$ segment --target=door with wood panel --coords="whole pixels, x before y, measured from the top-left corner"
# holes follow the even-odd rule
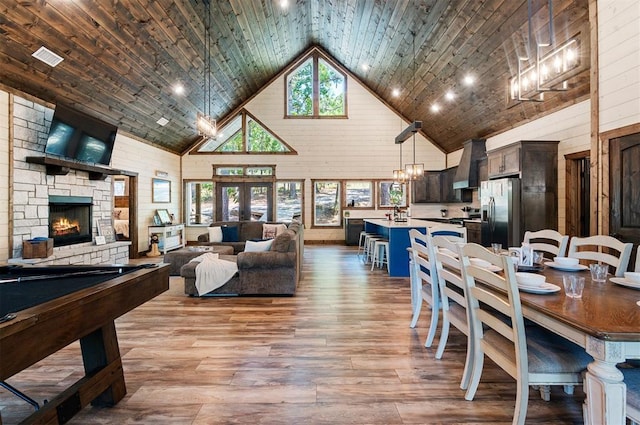
[[[635,245],[630,264],[630,270],[634,267],[636,252],[640,243],[640,132],[629,135],[611,139],[609,147],[610,169],[610,234],[624,242],[631,242]]]

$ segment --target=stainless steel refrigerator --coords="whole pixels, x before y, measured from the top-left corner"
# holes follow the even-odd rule
[[[481,209],[481,229],[482,245],[489,246],[493,243],[500,243],[504,248],[516,246],[520,246],[522,241],[521,220],[520,209],[521,205],[520,186],[520,178],[503,178],[494,180],[482,181],[480,185],[479,193]]]

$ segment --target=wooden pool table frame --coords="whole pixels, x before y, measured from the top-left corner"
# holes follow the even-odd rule
[[[4,381],[75,341],[80,340],[85,376],[48,402],[26,419],[24,423],[64,423],[90,402],[94,405],[107,406],[114,405],[124,397],[126,390],[114,320],[165,291],[169,288],[169,265],[159,265],[152,268],[142,268],[96,285],[18,312],[13,320],[0,324],[0,381]]]

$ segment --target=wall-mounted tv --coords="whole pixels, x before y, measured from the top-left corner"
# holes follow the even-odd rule
[[[117,127],[80,112],[58,105],[55,110],[45,149],[45,153],[83,162],[96,164],[109,165],[117,131]]]

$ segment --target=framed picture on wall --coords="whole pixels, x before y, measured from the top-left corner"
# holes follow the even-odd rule
[[[406,184],[399,184],[392,181],[383,181],[379,183],[379,207],[388,208],[397,206],[400,207],[406,207],[407,203]]]
[[[152,178],[152,203],[171,203],[171,181],[157,178]]]

